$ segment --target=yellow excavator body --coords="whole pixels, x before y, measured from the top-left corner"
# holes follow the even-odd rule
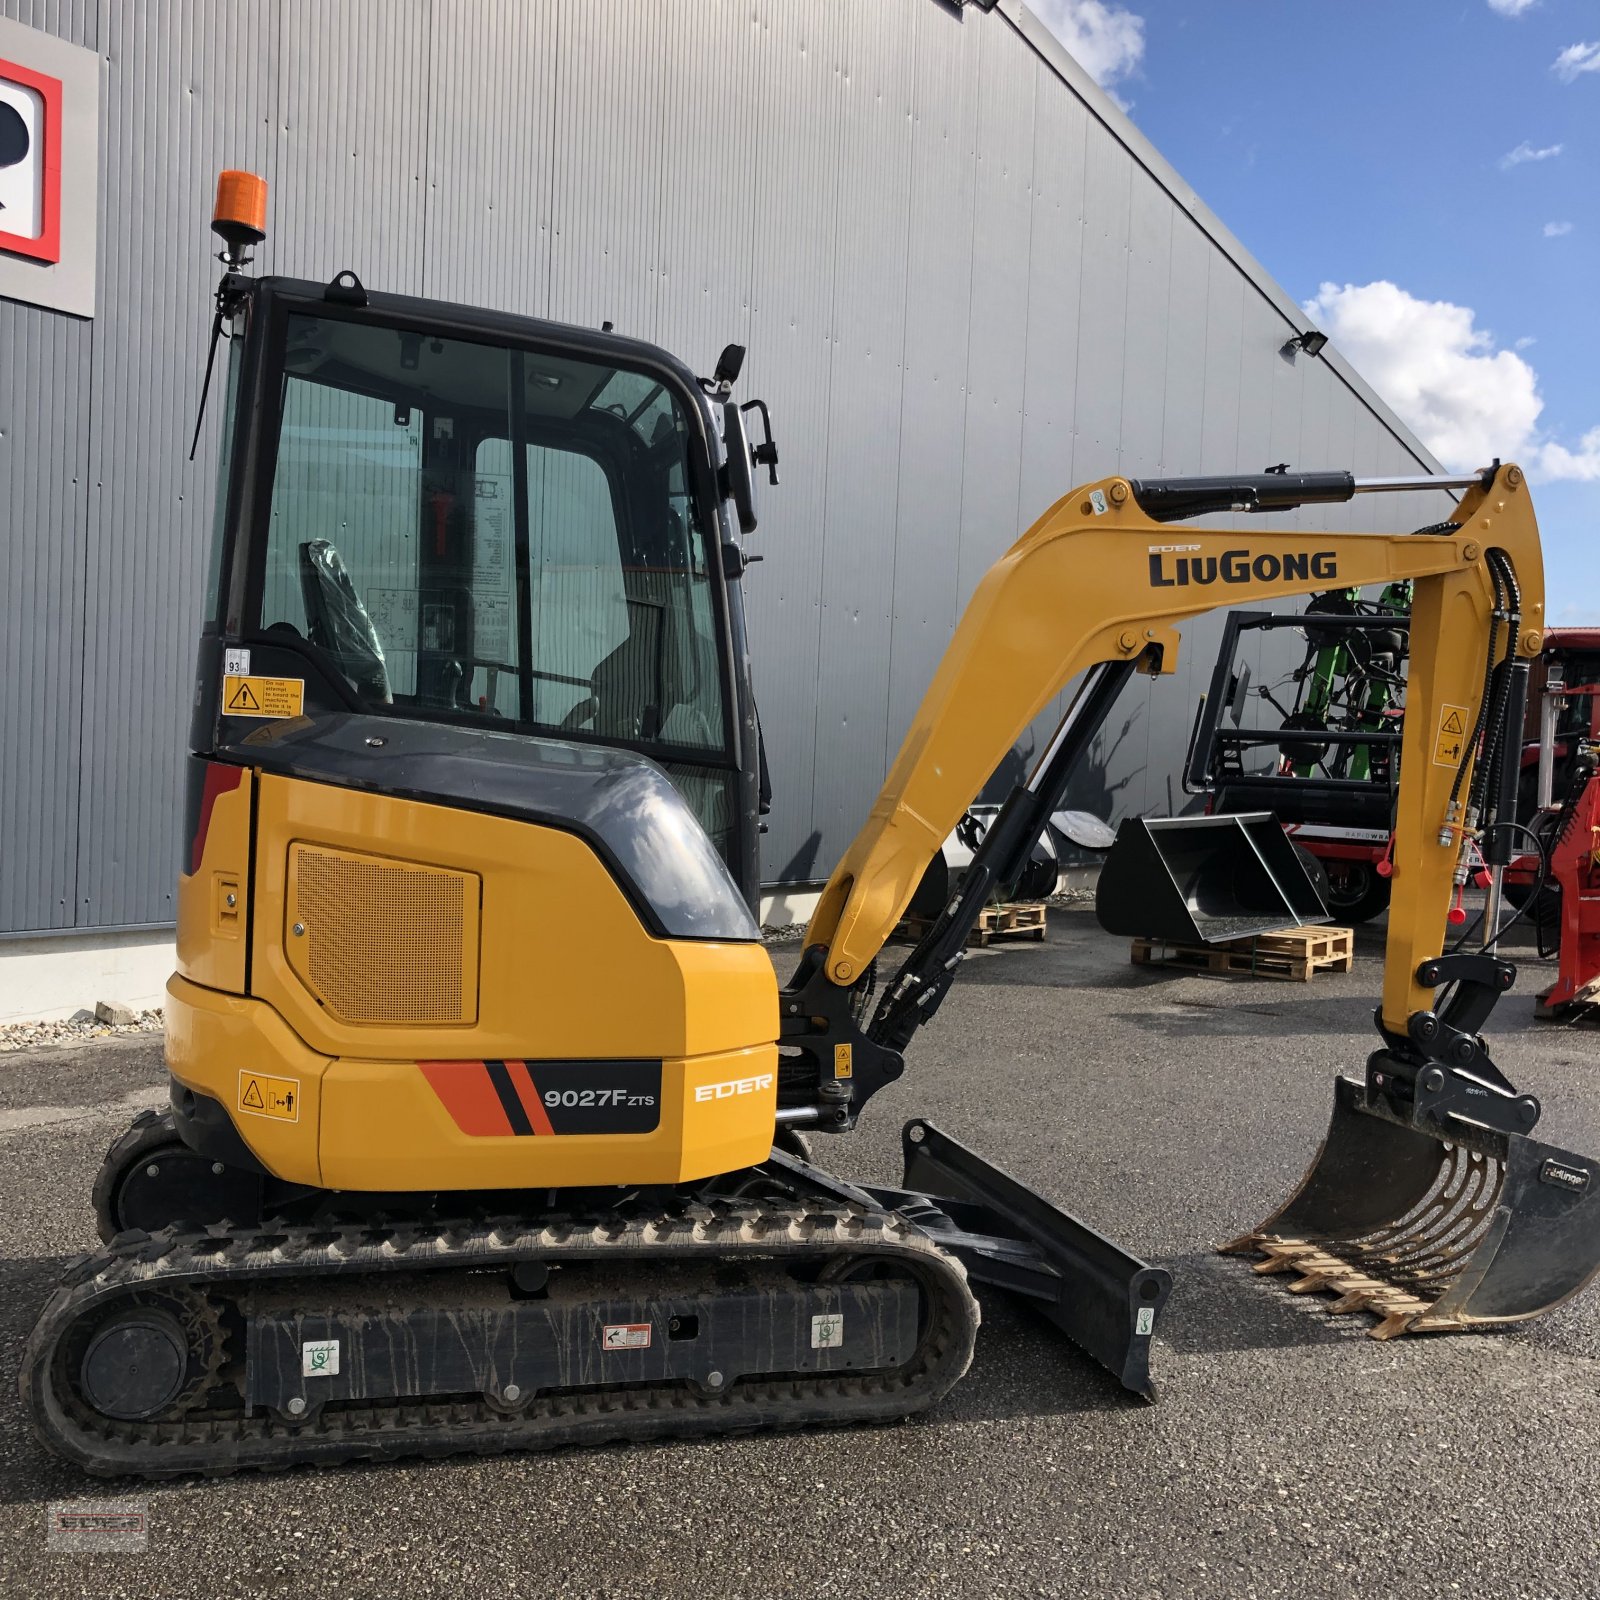
[[[232,768],[237,781],[214,800],[193,872],[180,874],[177,972],[168,987],[167,1062],[176,1086],[224,1107],[245,1144],[274,1177],[323,1188],[386,1191],[670,1184],[753,1166],[770,1152],[776,1100],[778,985],[760,943],[652,939],[594,851],[573,835],[499,818]],[[611,1124],[590,1132],[580,1126],[603,1094]],[[659,1062],[659,1077],[631,1078],[626,1063]],[[248,988],[241,968],[247,922],[252,956]],[[616,994],[616,972],[626,973],[627,997]],[[639,1102],[612,1112],[611,1096]]]
[[[1344,471],[1094,481],[1060,498],[980,582],[861,830],[824,889],[794,973],[778,984],[756,922],[765,765],[740,588],[762,469],[775,484],[779,457],[763,402],[733,400],[744,351],[729,345],[705,379],[660,349],[613,334],[368,290],[348,271],[326,285],[243,274],[266,217],[260,180],[225,173],[214,227],[225,243],[212,350],[231,326],[216,556],[198,654],[167,1037],[171,1111],[142,1113],[108,1151],[92,1195],[103,1246],[67,1271],[33,1327],[19,1377],[25,1407],[49,1447],[93,1473],[167,1475],[900,1418],[936,1403],[967,1369],[980,1319],[972,1285],[1018,1295],[1133,1394],[1153,1399],[1149,1354],[1172,1280],[919,1117],[904,1125],[901,1185],[855,1184],[811,1161],[807,1138],[849,1132],[949,990],[982,907],[1017,875],[1132,674],[1173,672],[1182,622],[1212,608],[1406,580],[1415,585],[1379,1038],[1361,1079],[1340,1078],[1327,1145],[1295,1196],[1236,1247],[1400,1331],[1522,1319],[1575,1292],[1600,1268],[1594,1163],[1528,1137],[1541,1109],[1492,1060],[1482,1026],[1516,971],[1496,950],[1499,879],[1510,856],[1527,665],[1540,646],[1545,592],[1536,521],[1520,469],[1363,481]],[[875,969],[933,854],[1027,727],[1077,677],[1081,685],[1031,773],[1013,789],[938,916],[884,982]],[[1408,534],[1278,531],[1255,514],[1414,490],[1460,494],[1448,521]],[[1443,948],[1446,904],[1482,856],[1491,906],[1479,949]],[[1204,856],[1158,860],[1172,894],[1199,898],[1219,888]],[[1174,527],[1197,517],[1244,512],[1248,526]],[[1136,881],[1112,850],[1100,889]]]

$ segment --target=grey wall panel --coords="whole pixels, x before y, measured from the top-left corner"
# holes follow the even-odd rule
[[[879,785],[887,738],[886,664],[892,614],[905,333],[913,58],[877,17],[851,12],[837,88],[841,101],[837,150],[840,178],[833,224],[848,270],[834,272],[825,514],[822,535],[820,645],[811,808],[823,862],[837,858],[864,820]]]
[[[1172,476],[1198,473],[1201,469],[1203,430],[1206,408],[1207,309],[1210,294],[1209,279],[1214,252],[1201,230],[1180,214],[1174,218],[1171,236],[1172,257],[1166,319],[1167,336],[1164,362],[1163,433],[1160,473]],[[1219,273],[1228,270],[1219,262]]]
[[[105,62],[99,315],[91,324],[0,304],[0,491],[25,537],[1,554],[0,735],[27,759],[0,761],[0,930],[155,922],[169,917],[184,716],[209,529],[219,410],[214,404],[194,467],[183,462],[216,270],[204,230],[215,171],[226,164],[264,171],[273,189],[263,269],[325,278],[349,265],[371,285],[617,327],[662,342],[704,372],[727,341],[750,346],[743,391],[772,403],[785,481],[768,494],[747,587],[754,664],[778,796],[764,864],[769,879],[821,876],[866,810],[974,584],[1023,527],[1083,476],[1257,469],[1271,461],[1407,472],[1419,458],[1415,444],[1328,360],[1279,358],[1296,311],[1089,88],[1005,15],[917,0],[434,0],[374,0],[0,0],[1,14],[98,49]],[[1190,626],[1176,675],[1131,687],[1077,792],[1102,810],[1164,809],[1221,622]],[[1278,526],[1410,527],[1445,514],[1446,499],[1303,510]]]
[[[1276,395],[1274,369],[1280,364],[1277,350],[1283,340],[1281,320],[1259,295],[1245,288],[1239,350],[1240,390],[1237,437],[1232,458],[1242,470],[1261,471],[1281,458],[1272,458],[1273,410]]]
[[[1041,65],[1033,153],[1033,196],[1027,290],[1028,322],[1018,526],[1029,526],[1077,482],[1075,454],[1079,329],[1082,283],[1085,165],[1089,123],[1087,108],[1074,96],[1057,94]]]
[[[0,16],[33,27],[74,44],[95,48],[98,40],[98,16],[100,0],[0,0]]]
[[[1124,148],[1096,121],[1087,130],[1075,418],[1075,460],[1085,478],[1098,478],[1118,470],[1128,309],[1130,205],[1133,164]]]
[[[560,9],[556,4],[507,7],[502,0],[454,0],[449,7],[432,7],[427,62],[428,145],[426,153],[422,293],[527,315],[547,315],[550,291],[552,161],[555,147],[555,61]]]
[[[1226,472],[1240,466],[1237,455],[1241,394],[1241,356],[1245,287],[1242,276],[1214,259],[1209,273],[1206,311],[1205,381],[1202,405],[1200,470],[1207,473]]]
[[[976,189],[972,218],[973,288],[968,340],[960,545],[958,561],[958,602],[964,605],[982,575],[1014,539],[1018,530],[1022,427],[1022,393],[1019,377],[1026,369],[1028,338],[1035,94],[1038,84],[1037,64],[1008,31],[983,29],[980,35]]]
[[[1337,464],[1330,455],[1329,420],[1338,382],[1331,369],[1323,363],[1312,361],[1297,352],[1291,370],[1300,401],[1300,427],[1297,448],[1289,459],[1304,466],[1306,470],[1321,470],[1335,468]],[[1293,514],[1294,525],[1300,528],[1313,527],[1321,508],[1302,508]]]
[[[1117,465],[1130,474],[1153,477],[1161,473],[1165,425],[1165,358],[1168,341],[1169,292],[1173,261],[1172,233],[1176,216],[1172,200],[1139,172],[1135,171],[1132,184],[1127,267],[1126,328],[1124,341]]]
[[[663,0],[663,54],[672,66],[657,125],[665,162],[659,217],[659,332],[664,342],[699,371],[709,373],[720,350],[730,342],[750,345],[750,312],[753,278],[759,102],[752,96],[729,93],[729,85],[752,81],[765,35],[750,6],[735,0]],[[745,370],[746,395],[762,393],[764,353],[751,347]]]
[[[267,165],[276,71],[275,7],[216,7],[194,0],[127,6],[103,0],[98,45],[107,62],[99,278],[90,419],[85,596],[86,639],[77,924],[112,927],[171,917],[176,843],[181,826],[180,762],[213,505],[211,469],[220,406],[214,406],[204,452],[193,465],[186,460],[189,429],[197,403],[216,266],[205,243],[216,171],[223,163]]]
[[[769,709],[768,755],[777,800],[767,841],[769,864],[804,877],[828,871],[810,806],[816,733],[823,534],[826,519],[834,290],[838,240],[835,221],[841,175],[837,161],[818,157],[837,149],[843,105],[842,82],[848,8],[799,6],[772,0],[757,9],[762,35],[752,90],[758,109],[751,342],[761,353],[762,388],[777,420],[787,472],[763,548],[768,557],[748,590],[759,694]]]
[[[423,267],[425,149],[428,121],[429,0],[384,0],[382,26],[372,26],[373,10],[361,0],[277,0],[279,25],[275,136],[273,228],[270,270],[325,280],[351,267],[370,288],[400,293],[420,293]],[[245,17],[265,14],[257,6],[240,8]]]
[[[1278,336],[1285,331],[1275,316],[1263,323],[1263,363],[1270,392],[1269,439],[1267,452],[1271,464],[1287,462],[1296,470],[1315,470],[1314,466],[1300,455],[1302,395],[1303,388],[1292,362],[1283,356]]]
[[[1354,462],[1358,429],[1357,404],[1349,392],[1340,388],[1331,393],[1324,447],[1324,459],[1330,468],[1343,467]],[[1349,505],[1336,508],[1317,508],[1311,519],[1311,526],[1338,526],[1360,529],[1362,525],[1358,517],[1364,514],[1363,499],[1358,499]],[[1334,513],[1334,521],[1329,520],[1330,513]]]
[[[653,338],[656,328],[660,264],[659,225],[666,152],[660,135],[667,65],[663,47],[666,11],[658,6],[637,7],[626,0],[585,0],[560,6],[556,57],[549,315],[594,327],[610,319],[622,333]]]
[[[978,59],[981,31],[937,7],[925,6],[916,15],[914,45],[915,78],[908,232],[903,389],[888,680],[888,734],[883,761],[887,771],[956,620],[966,417],[966,383],[973,294],[983,289],[974,282],[972,240],[977,183]]]
[[[72,927],[75,919],[83,638],[84,523],[91,324],[26,306],[0,301],[0,393],[0,640],[0,929]]]

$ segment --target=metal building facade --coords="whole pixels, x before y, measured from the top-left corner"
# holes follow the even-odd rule
[[[270,235],[257,269],[324,279],[349,266],[370,286],[617,328],[662,343],[705,371],[727,341],[750,347],[742,391],[769,400],[783,456],[784,485],[769,493],[745,588],[776,799],[764,871],[770,881],[821,877],[861,821],[965,599],[990,561],[1063,491],[1085,477],[1255,470],[1277,461],[1379,473],[1431,470],[1431,458],[1336,357],[1285,359],[1282,343],[1303,324],[1295,308],[1017,0],[988,11],[937,0],[143,0],[0,0],[0,15],[98,50],[102,64],[99,294],[93,321],[0,300],[0,906],[0,932],[157,926],[172,919],[179,766],[211,515],[216,409],[192,465],[185,460],[216,273],[205,228],[216,170],[249,166],[271,183]],[[1112,720],[1078,798],[1110,812],[1177,809],[1177,764],[1217,631],[1198,626],[1175,679],[1136,686]],[[1341,526],[1379,528],[1389,508],[1369,497],[1337,512]],[[1446,507],[1408,499],[1395,514],[1426,521]]]

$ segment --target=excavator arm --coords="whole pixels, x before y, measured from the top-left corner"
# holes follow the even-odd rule
[[[1108,478],[1061,498],[985,576],[968,606],[868,819],[823,891],[797,972],[783,994],[780,1121],[846,1129],[873,1092],[900,1075],[906,1043],[938,1007],[962,958],[967,935],[992,890],[1012,880],[1130,674],[1174,671],[1181,622],[1220,605],[1273,601],[1319,590],[1412,582],[1410,661],[1393,840],[1393,886],[1376,1048],[1361,1080],[1340,1077],[1325,1146],[1296,1193],[1272,1217],[1225,1249],[1264,1255],[1259,1272],[1299,1271],[1296,1290],[1334,1290],[1333,1311],[1370,1310],[1381,1317],[1377,1335],[1524,1319],[1574,1293],[1600,1269],[1593,1163],[1528,1137],[1541,1109],[1495,1066],[1480,1029],[1516,971],[1496,950],[1501,873],[1515,852],[1515,801],[1529,661],[1541,647],[1545,589],[1538,532],[1523,472],[1501,464],[1471,477],[1358,480],[1345,473],[1148,481]],[[1042,1249],[1072,1281],[1102,1281],[1095,1330],[1067,1329],[1111,1367],[1142,1375],[1140,1295],[1165,1297],[1145,1266],[1063,1215],[1041,1220],[1028,1193],[921,1122],[907,1128],[907,1182],[923,1186],[919,1204],[982,1202],[983,1226]],[[1013,791],[943,912],[873,1005],[874,964],[935,851],[1019,734],[1081,673],[1077,694],[1027,780]],[[1409,535],[1172,527],[1188,517],[1349,500],[1362,492],[1464,490],[1449,520]],[[1480,949],[1442,948],[1450,899],[1472,871],[1489,889]],[[1114,849],[1100,880],[1101,913],[1116,877]],[[968,1241],[969,1271],[993,1272],[984,1251]]]
[[[1434,988],[1421,976],[1424,963],[1440,954],[1445,915],[1463,851],[1473,761],[1494,692],[1490,668],[1537,654],[1544,615],[1543,572],[1536,520],[1521,469],[1508,464],[1471,477],[1359,481],[1345,473],[1145,481],[1113,478],[1075,490],[1054,504],[989,571],[971,599],[865,824],[833,872],[808,930],[799,988],[858,991],[944,839],[1018,737],[1077,675],[1087,676],[1034,772],[1007,808],[1015,823],[996,827],[984,889],[1006,878],[1005,850],[1030,846],[1130,672],[1172,673],[1178,660],[1179,623],[1217,607],[1276,600],[1325,589],[1413,581],[1415,596],[1382,1015],[1385,1028],[1404,1037],[1411,1016],[1429,1010]],[[1464,488],[1451,521],[1420,533],[1294,532],[1269,528],[1172,528],[1173,521],[1230,508],[1266,512],[1369,492]],[[881,1025],[909,1000],[925,1020],[966,937],[966,926],[929,971],[914,958],[879,1008],[878,1042],[902,1049],[908,1033]],[[851,1059],[855,1103],[875,1073],[856,1074]],[[827,1072],[846,1064],[829,1055]]]

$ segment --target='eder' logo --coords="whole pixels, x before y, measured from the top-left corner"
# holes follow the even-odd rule
[[[60,261],[61,155],[62,81],[0,58],[0,250],[50,264]]]
[[[1251,554],[1246,548],[1223,551],[1221,556],[1175,556],[1153,550],[1148,556],[1151,587],[1162,587],[1260,582],[1324,580],[1337,578],[1336,553],[1331,551]]]

